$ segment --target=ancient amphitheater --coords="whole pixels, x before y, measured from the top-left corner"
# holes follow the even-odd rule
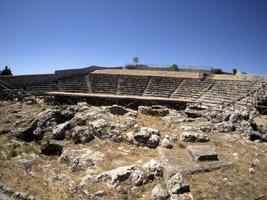
[[[89,68],[57,71],[53,74],[6,76],[0,77],[0,168],[0,199],[8,200],[19,199],[142,199],[163,200],[222,199],[250,200],[254,199],[262,200],[267,199],[267,120],[266,114],[267,104],[267,81],[266,77],[238,73],[234,75],[228,74],[212,74],[205,71],[173,71],[93,67]]]
[[[91,67],[80,70],[67,70],[57,71],[53,74],[16,76],[4,77],[0,77],[0,89],[2,96],[6,97],[13,91],[23,90],[31,93],[35,95],[42,95],[47,94],[57,96],[67,96],[106,99],[152,101],[156,102],[161,101],[165,102],[196,103],[205,107],[210,107],[223,108],[229,106],[255,106],[264,104],[266,98],[267,82],[267,78],[239,74],[235,75],[222,74],[208,75],[198,72],[182,72],[164,71],[142,70],[114,69],[103,69],[99,68],[94,71],[95,67]]]

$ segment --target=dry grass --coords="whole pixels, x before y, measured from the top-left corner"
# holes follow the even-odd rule
[[[220,160],[229,160],[234,163],[234,167],[229,169],[223,169],[211,172],[186,176],[186,178],[189,183],[193,195],[196,200],[228,199],[245,200],[254,199],[266,193],[267,189],[267,145],[262,143],[250,142],[246,142],[242,136],[235,134],[229,134],[209,133],[210,140],[207,144],[214,146],[219,154]],[[84,195],[80,192],[72,195],[68,192],[69,180],[65,179],[57,184],[53,183],[49,178],[49,170],[58,173],[65,173],[73,182],[79,182],[85,174],[86,168],[74,173],[69,169],[67,165],[59,164],[56,157],[51,157],[40,155],[39,144],[34,142],[26,143],[7,139],[4,135],[0,135],[0,181],[8,186],[13,188],[17,191],[26,191],[33,195],[38,199],[85,199]],[[114,169],[121,166],[136,164],[141,165],[151,159],[160,160],[159,154],[157,149],[140,148],[125,142],[117,143],[106,140],[96,139],[85,145],[79,145],[71,142],[67,143],[65,148],[78,149],[89,148],[94,151],[101,151],[104,155],[104,159],[97,164],[98,172]],[[27,106],[26,104],[18,105],[2,102],[0,108],[1,120],[0,118],[1,129],[6,128],[16,128],[25,126],[31,118],[44,108],[38,105]],[[135,191],[125,194],[107,186],[106,183],[88,184],[84,189],[91,193],[101,190],[106,190],[106,195],[98,199],[142,199],[146,200],[150,199],[151,190],[155,184],[163,184],[162,179],[160,179],[136,189]],[[160,130],[162,139],[166,135],[175,136],[179,138],[181,131],[180,126],[190,126],[199,124],[199,121],[183,123],[169,126],[165,121],[158,117],[153,117],[139,114],[137,120],[140,125],[153,128]],[[195,144],[175,141],[174,148],[166,151],[170,156],[178,157],[180,160],[192,163],[186,153],[186,146]],[[35,177],[28,174],[16,164],[16,156],[23,158],[31,159],[33,154],[37,155],[34,160],[35,172]],[[14,121],[18,119],[15,115],[25,112],[30,114],[26,117],[23,114],[23,120],[16,127],[12,124],[2,123],[6,120]],[[119,123],[123,123],[122,117],[116,116],[107,122]],[[252,166],[255,170],[255,174],[251,174],[248,169]],[[259,164],[253,165],[255,159],[259,159]],[[122,187],[127,187],[129,183],[125,181]]]
[[[211,144],[216,144],[216,148],[219,155],[220,159],[224,159],[231,160],[234,164],[234,168],[226,170],[220,170],[202,174],[197,174],[190,176],[188,180],[190,184],[191,189],[195,199],[226,199],[247,200],[254,199],[261,196],[265,194],[266,196],[267,186],[267,158],[266,154],[267,150],[267,146],[263,144],[259,144],[251,142],[243,144],[239,140],[235,141],[223,140],[221,136],[214,135],[211,139]],[[260,161],[260,165],[253,166],[253,160],[257,159]],[[255,170],[255,174],[251,174],[248,169],[252,166]]]

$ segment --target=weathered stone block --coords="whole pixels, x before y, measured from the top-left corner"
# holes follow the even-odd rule
[[[191,160],[198,161],[218,160],[218,155],[214,148],[212,146],[206,145],[197,145],[191,146],[191,145],[187,147],[187,152]]]

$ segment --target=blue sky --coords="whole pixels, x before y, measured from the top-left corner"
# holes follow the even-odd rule
[[[121,66],[131,62],[132,57],[138,56],[141,63],[150,64],[173,64],[207,66],[217,66],[227,71],[231,71],[235,67],[241,71],[257,74],[267,74],[267,0],[261,0],[0,0],[0,68],[9,65],[15,74],[42,73],[51,73],[59,69],[84,67],[92,65],[105,66]]]

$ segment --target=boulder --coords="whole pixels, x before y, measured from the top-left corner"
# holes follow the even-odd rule
[[[236,123],[242,120],[247,120],[249,119],[249,115],[248,111],[237,111],[232,114],[231,115],[229,119],[230,122]]]
[[[182,194],[172,194],[170,198],[170,200],[193,200],[193,197],[191,193],[184,193]]]
[[[125,117],[123,121],[124,121],[124,124],[127,130],[128,129],[134,127],[137,123],[137,122],[136,118],[132,117]]]
[[[116,187],[122,182],[128,179],[133,171],[135,170],[135,166],[133,165],[129,166],[124,166],[108,171],[102,173],[98,175],[97,175],[96,179],[99,181],[104,181],[109,183],[113,186]]]
[[[194,132],[183,132],[180,136],[180,140],[186,142],[205,142],[209,141],[208,135],[200,133]]]
[[[139,112],[146,115],[157,116],[163,117],[169,114],[169,109],[167,107],[159,105],[155,105],[151,106],[139,106],[138,108],[138,112]]]
[[[126,115],[124,114],[128,113],[128,109],[125,108],[121,106],[117,105],[112,105],[114,106],[108,107],[108,111],[109,110],[111,114],[116,115]]]
[[[52,138],[57,140],[61,140],[65,139],[66,134],[64,133],[71,128],[70,126],[70,122],[68,121],[61,124],[58,124],[53,131],[53,133]]]
[[[161,185],[157,184],[159,185],[157,185],[152,189],[151,196],[151,200],[167,200],[169,197],[170,196],[167,190],[162,188]]]
[[[204,124],[200,126],[200,129],[201,131],[206,133],[211,132],[212,128],[212,125],[208,123],[206,124]]]
[[[135,169],[131,174],[131,181],[134,185],[139,186],[143,185],[145,179],[145,175],[143,171],[139,169]]]
[[[87,143],[93,140],[94,138],[94,134],[93,136],[92,130],[91,130],[86,126],[77,126],[72,129],[72,136],[75,143]]]
[[[170,149],[174,147],[173,146],[171,139],[168,137],[164,138],[161,142],[161,145],[162,147]]]
[[[159,131],[155,129],[144,127],[142,127],[138,133],[137,131],[134,135],[134,140],[147,146],[150,148],[155,148],[159,145],[160,137]]]
[[[248,138],[248,139],[252,141],[259,140],[263,142],[267,142],[267,134],[263,134],[259,132],[255,131],[253,131],[249,133]]]
[[[144,170],[149,173],[153,173],[156,176],[161,177],[163,173],[163,168],[160,164],[160,163],[153,159],[151,159],[151,160],[143,165]]]
[[[49,156],[50,155],[61,155],[63,150],[63,146],[62,143],[61,143],[57,141],[49,141],[51,142],[46,142],[41,145],[41,153]]]
[[[134,138],[135,134],[133,131],[129,131],[131,132],[127,132],[125,135],[125,138],[128,142],[132,144],[134,142]]]
[[[45,132],[45,130],[44,130],[39,127],[37,127],[32,133],[32,135],[35,141],[36,140],[41,140],[42,139]]]
[[[97,166],[98,163],[103,160],[104,156],[104,154],[98,151],[93,151],[89,148],[84,148],[82,149],[72,150],[70,149],[66,149],[58,159],[58,162],[61,164],[67,164],[70,168],[72,172],[77,171],[83,168],[93,167]]]
[[[27,96],[23,98],[23,103],[24,101],[26,105],[31,105],[36,104],[36,100],[34,96]]]
[[[187,115],[188,118],[201,118],[202,117],[202,113],[199,111],[197,110],[187,109],[183,112]]]
[[[214,128],[220,132],[226,133],[227,132],[235,131],[236,129],[235,125],[233,123],[229,122],[223,122],[215,124]]]
[[[99,119],[94,121],[89,125],[92,127],[92,128],[94,135],[100,138],[101,138],[105,137],[106,133],[106,129],[108,125],[106,121],[103,119]]]
[[[139,142],[144,143],[146,143],[150,137],[150,135],[155,131],[149,128],[143,127],[142,127],[139,132],[135,133],[134,135],[134,139]]]
[[[151,134],[147,142],[146,141],[146,146],[150,148],[155,148],[159,145],[160,141],[160,137],[159,136],[155,134]]]
[[[241,123],[239,123],[235,125],[236,127],[236,131],[243,133],[246,132],[252,132],[253,130],[253,128],[252,128],[250,123],[248,121],[242,120]]]
[[[169,194],[181,194],[186,192],[190,192],[190,189],[188,183],[185,181],[180,173],[176,173],[176,174],[169,178],[169,180],[167,180],[167,187]]]

